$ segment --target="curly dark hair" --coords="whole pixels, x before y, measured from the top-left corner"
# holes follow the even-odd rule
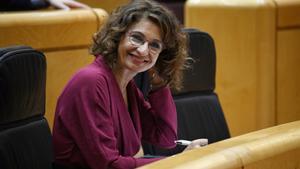
[[[177,19],[174,14],[160,4],[150,0],[133,0],[128,4],[120,7],[114,10],[100,30],[100,31],[95,34],[93,38],[94,43],[91,48],[91,53],[96,56],[102,55],[107,64],[112,68],[118,56],[117,49],[122,36],[126,33],[128,28],[133,24],[136,23],[145,18],[150,20],[159,26],[163,34],[162,40],[164,44],[164,49],[160,54],[156,63],[155,67],[159,74],[171,88],[178,90],[182,87],[182,81],[183,71],[187,66],[186,61],[188,57],[187,54],[187,49],[186,34],[181,31],[181,27]]]

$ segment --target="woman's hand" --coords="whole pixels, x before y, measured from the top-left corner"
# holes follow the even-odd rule
[[[90,7],[82,3],[74,1],[75,0],[47,0],[51,6],[55,7],[56,8],[66,10],[70,10],[72,8],[78,8],[89,9]]]
[[[203,139],[197,139],[192,141],[191,144],[190,144],[183,150],[186,151],[191,150],[197,148],[199,148],[207,145],[208,143],[208,139],[207,139],[201,138]]]

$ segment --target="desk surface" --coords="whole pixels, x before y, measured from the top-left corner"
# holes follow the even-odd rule
[[[250,165],[255,164],[256,162],[270,159],[274,156],[279,157],[287,152],[294,152],[295,149],[299,155],[300,151],[300,121],[298,121],[289,123],[265,129],[229,139],[209,145],[205,147],[193,150],[176,155],[140,168],[141,169],[151,169],[174,168],[178,169],[185,168],[209,169],[216,168],[241,168]],[[298,165],[300,161],[300,156],[292,158],[294,159],[289,158],[289,163],[295,163]]]

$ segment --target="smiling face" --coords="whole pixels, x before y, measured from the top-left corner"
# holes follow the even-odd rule
[[[147,19],[143,19],[129,27],[126,33],[122,37],[118,47],[118,54],[117,65],[123,69],[135,74],[141,72],[145,71],[149,69],[154,66],[156,62],[162,47],[162,42],[160,28],[156,24],[151,21]]]

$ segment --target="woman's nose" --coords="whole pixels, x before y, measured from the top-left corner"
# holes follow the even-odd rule
[[[145,43],[137,48],[137,50],[140,54],[144,56],[144,55],[148,55],[149,53],[149,49],[148,42],[145,42]]]

